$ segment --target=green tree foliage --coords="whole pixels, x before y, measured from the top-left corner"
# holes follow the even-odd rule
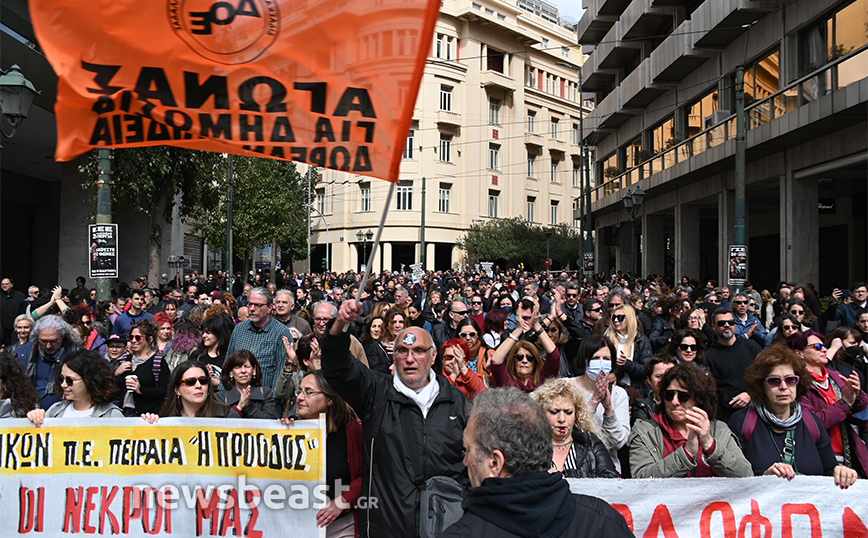
[[[485,261],[501,262],[508,267],[514,267],[521,263],[529,269],[539,270],[545,267],[544,262],[546,255],[546,227],[530,223],[519,217],[508,219],[493,219],[481,224],[475,224],[455,244],[467,252],[470,264]],[[578,231],[564,224],[549,228],[552,232],[549,243],[551,257],[553,261],[552,268],[574,267],[581,250],[581,238]]]

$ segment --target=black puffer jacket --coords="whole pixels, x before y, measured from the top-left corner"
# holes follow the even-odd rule
[[[362,421],[364,450],[363,496],[377,499],[377,506],[363,510],[361,516],[360,535],[372,537],[417,537],[419,526],[419,492],[414,480],[414,467],[406,439],[415,439],[424,467],[424,480],[434,476],[446,476],[456,480],[467,490],[469,482],[463,459],[462,437],[466,422],[466,397],[442,375],[436,375],[439,392],[425,418],[417,404],[394,388],[392,376],[372,371],[353,358],[349,351],[349,336],[345,333],[334,337],[327,332],[321,344],[323,373],[331,385],[354,409]],[[413,431],[406,438],[403,424],[406,414],[413,425]]]
[[[572,435],[577,469],[565,469],[563,474],[567,478],[621,478],[614,465],[608,451],[598,437],[590,433],[574,429]]]

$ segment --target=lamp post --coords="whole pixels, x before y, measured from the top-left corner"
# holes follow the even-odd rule
[[[325,216],[321,212],[320,210],[313,206],[309,206],[309,209],[316,212],[322,219],[327,233],[326,253],[325,258],[326,262],[323,269],[324,272],[328,270],[328,263],[330,259],[329,253],[330,249],[330,233]]]
[[[368,272],[367,263],[367,253],[366,251],[367,243],[373,239],[374,233],[370,228],[367,232],[358,231],[356,235],[358,242],[363,243],[363,257],[361,267],[364,272]]]
[[[631,274],[636,272],[634,267],[635,261],[634,249],[635,247],[635,218],[644,201],[645,192],[638,184],[635,189],[629,190],[621,197],[625,207],[628,211],[630,216],[631,224],[630,251],[630,262],[629,266]]]
[[[12,127],[12,132],[8,134],[0,129],[6,138],[11,138],[15,135],[17,128],[28,116],[34,97],[41,92],[36,90],[31,82],[23,76],[17,63],[11,67],[8,72],[0,71],[0,108],[3,116]]]

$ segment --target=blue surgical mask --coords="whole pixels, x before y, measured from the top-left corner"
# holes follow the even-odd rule
[[[505,306],[501,307],[501,309],[506,312],[509,313],[512,311],[512,307],[510,306]]]
[[[589,362],[586,372],[591,379],[596,380],[601,372],[604,376],[608,374],[612,368],[612,361],[605,359],[591,359]]]

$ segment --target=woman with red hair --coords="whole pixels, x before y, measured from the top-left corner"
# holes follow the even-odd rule
[[[442,347],[443,373],[451,383],[462,391],[468,398],[472,398],[476,393],[484,392],[487,388],[481,375],[468,367],[467,363],[471,355],[470,349],[466,341],[460,338],[453,338],[444,343]]]
[[[172,342],[174,335],[174,320],[165,312],[158,312],[154,317],[152,322],[157,329],[157,333],[156,346],[159,352],[165,355],[168,353],[171,348]]]

